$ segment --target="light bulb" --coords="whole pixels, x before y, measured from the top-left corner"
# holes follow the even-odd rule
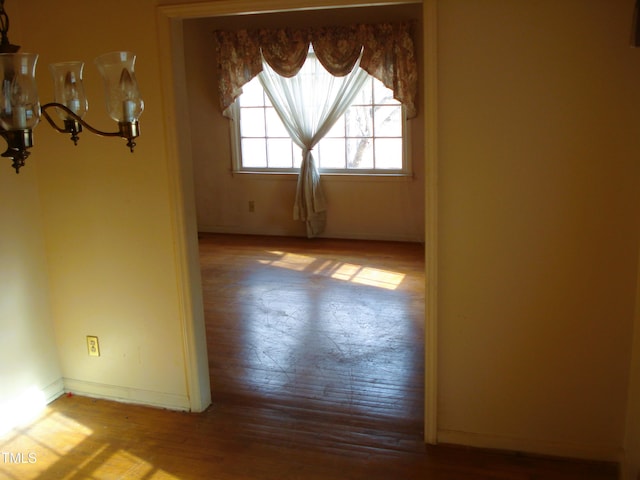
[[[129,52],[114,52],[102,55],[96,58],[95,62],[103,78],[105,89],[107,111],[114,120],[120,123],[136,123],[144,108],[144,103],[140,95],[134,71],[135,55]]]
[[[70,109],[74,113],[81,118],[87,113],[88,105],[82,81],[82,74],[84,66],[83,62],[63,62],[49,65],[54,82],[54,100]],[[62,120],[72,119],[68,113],[61,109],[55,109]]]

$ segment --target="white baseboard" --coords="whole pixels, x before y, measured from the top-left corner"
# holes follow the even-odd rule
[[[559,457],[595,461],[609,462],[619,464],[621,457],[621,449],[615,446],[604,444],[579,444],[532,439],[527,439],[486,434],[444,430],[438,430],[438,443],[458,445],[497,450],[516,452],[528,454]]]
[[[173,394],[105,384],[84,381],[74,379],[64,378],[64,391],[76,395],[115,401],[119,402],[143,405],[182,411],[190,411],[190,403],[187,395],[179,395]]]
[[[59,378],[41,390],[44,396],[46,404],[50,403],[65,393],[63,379]]]
[[[204,233],[225,234],[248,235],[280,236],[305,236],[304,226],[301,226],[300,230],[297,232],[293,230],[284,228],[254,228],[246,226],[220,226],[198,225],[198,231]]]
[[[329,238],[359,240],[384,241],[399,242],[424,243],[424,238],[419,235],[399,235],[393,232],[382,233],[334,231],[329,230],[318,237],[321,238]],[[279,228],[259,229],[255,229],[244,227],[230,227],[220,226],[198,225],[198,231],[204,233],[226,234],[249,235],[282,236],[294,236],[305,237],[306,235],[303,227],[296,231]]]
[[[365,233],[351,232],[329,231],[321,236],[325,238],[330,238],[373,241],[398,242],[420,243],[424,243],[424,238],[419,235],[399,235],[393,232],[387,233],[370,233],[372,232]]]

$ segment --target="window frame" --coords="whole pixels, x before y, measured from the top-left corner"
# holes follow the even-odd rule
[[[346,168],[342,169],[332,168],[318,168],[320,174],[335,176],[356,176],[377,178],[388,177],[413,177],[410,144],[411,146],[410,123],[407,118],[404,106],[401,103],[402,155],[402,169],[382,169]],[[231,118],[230,127],[232,162],[232,172],[240,174],[298,174],[300,169],[296,167],[245,167],[242,163],[242,139],[240,129],[240,95],[230,107]],[[373,81],[379,81],[372,77]]]

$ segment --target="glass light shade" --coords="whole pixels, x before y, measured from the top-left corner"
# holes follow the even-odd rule
[[[88,108],[88,104],[82,80],[84,62],[62,62],[49,65],[50,71],[53,77],[54,83],[54,101],[64,105],[81,118],[86,114]],[[68,113],[61,109],[55,109],[62,120],[73,119]]]
[[[136,123],[144,108],[144,103],[140,95],[134,71],[136,56],[129,52],[113,52],[99,56],[94,60],[103,78],[105,90],[107,111],[114,120],[120,123]]]
[[[38,54],[18,53],[0,54],[0,78],[2,82],[0,93],[0,124],[4,130],[12,131],[33,129],[38,124],[40,117],[40,106],[35,78],[35,71],[38,58]]]

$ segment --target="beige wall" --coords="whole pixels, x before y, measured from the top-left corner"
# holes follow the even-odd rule
[[[250,28],[271,26],[336,24],[336,12],[321,11],[245,17],[223,17],[188,21],[185,25],[185,58],[190,109],[198,227],[202,231],[305,236],[304,224],[292,219],[296,180],[295,175],[233,175],[230,171],[232,163],[230,140],[230,122],[221,115],[217,93],[216,64],[211,32],[217,28]],[[386,239],[421,242],[424,238],[424,151],[423,147],[424,111],[418,117],[407,122],[410,138],[410,150],[414,174],[412,178],[391,178],[377,179],[323,175],[322,180],[328,203],[327,227],[323,236],[333,237]],[[347,9],[340,10],[340,23],[400,20],[419,20],[421,16],[421,4],[387,7]],[[419,61],[421,56],[421,29],[418,21],[416,39]],[[255,212],[249,212],[248,201],[255,202]]]
[[[38,186],[42,204],[42,220],[51,286],[51,305],[62,372],[66,388],[74,392],[185,409],[191,407],[187,386],[183,327],[183,304],[178,285],[178,265],[174,248],[177,236],[173,225],[164,137],[163,101],[160,86],[155,1],[55,2],[32,0],[11,4],[10,14],[17,11],[29,29],[29,36],[15,37],[14,42],[22,44],[22,50],[39,52],[38,84],[43,102],[52,100],[52,84],[47,65],[51,62],[78,59],[86,61],[85,82],[90,104],[86,119],[100,129],[114,131],[117,127],[106,114],[102,84],[92,59],[107,51],[131,49],[138,54],[137,74],[146,106],[141,121],[142,134],[134,155],[129,152],[123,140],[102,138],[85,133],[76,148],[68,138],[41,124],[36,131],[36,145],[26,168],[38,173]],[[87,356],[85,335],[98,335],[102,354],[99,358]],[[71,29],[62,29],[60,25],[73,25]]]
[[[615,459],[620,450],[624,426],[638,252],[640,148],[640,88],[640,52],[627,46],[633,1],[579,0],[516,2],[509,0],[444,0],[439,3],[439,143],[440,149],[439,302],[439,424],[441,440]]]
[[[42,234],[40,205],[35,169],[25,170],[17,175],[11,167],[11,161],[3,158],[0,164],[0,369],[0,432],[11,426],[24,414],[36,413],[22,410],[23,406],[35,401],[43,403],[62,393],[61,371],[58,360],[49,301],[49,289]]]

